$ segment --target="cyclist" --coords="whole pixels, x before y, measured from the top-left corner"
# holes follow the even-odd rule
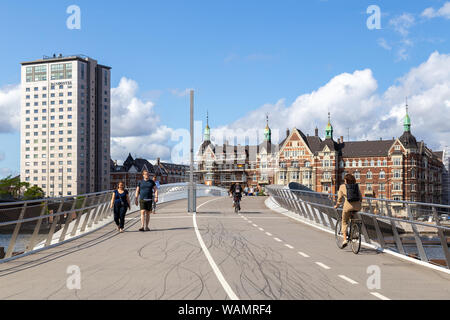
[[[341,185],[338,192],[338,198],[336,203],[335,208],[337,208],[344,202],[342,214],[342,229],[343,239],[342,248],[346,247],[348,243],[347,234],[347,229],[348,223],[352,213],[357,212],[361,210],[361,201],[362,199],[358,184],[357,185],[355,177],[351,174],[346,174],[344,178],[345,184]]]
[[[233,207],[235,207],[236,201],[237,200],[241,201],[243,190],[242,186],[238,183],[236,184],[232,184],[229,191],[230,194],[233,198]]]

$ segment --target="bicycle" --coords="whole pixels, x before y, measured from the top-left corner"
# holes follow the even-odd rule
[[[241,210],[240,205],[240,200],[239,196],[235,196],[234,199],[234,204],[235,212],[237,213]]]
[[[348,224],[347,239],[351,247],[354,254],[358,254],[360,250],[361,246],[361,219],[353,217],[356,212],[352,212],[352,214]],[[342,218],[339,218],[336,224],[335,231],[335,237],[338,248],[343,249],[343,244],[342,246],[343,241],[342,226]]]

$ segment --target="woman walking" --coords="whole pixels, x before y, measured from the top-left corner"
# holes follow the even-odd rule
[[[124,182],[118,182],[118,188],[114,191],[112,196],[110,208],[114,208],[114,220],[117,226],[118,232],[123,233],[125,218],[127,208],[130,209],[130,201],[128,192],[125,188]]]

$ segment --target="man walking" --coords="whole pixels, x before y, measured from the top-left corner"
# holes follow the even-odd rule
[[[135,204],[138,205],[138,200],[139,198],[139,203],[141,215],[141,227],[138,231],[150,231],[149,226],[150,217],[150,213],[152,210],[152,202],[158,202],[158,190],[154,181],[149,178],[149,173],[146,169],[143,172],[143,180],[139,181],[136,191],[136,197]],[[153,196],[153,191],[154,193],[154,199]]]

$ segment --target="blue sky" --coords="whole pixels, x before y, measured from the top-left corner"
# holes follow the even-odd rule
[[[196,118],[202,120],[208,108],[211,126],[227,126],[266,104],[275,104],[282,98],[288,106],[300,95],[310,93],[325,85],[335,76],[369,68],[377,82],[377,91],[381,94],[412,69],[425,62],[433,52],[449,54],[449,19],[442,17],[426,18],[420,14],[428,7],[441,8],[446,1],[413,1],[309,0],[257,1],[253,0],[197,1],[13,1],[5,0],[0,3],[0,33],[3,45],[0,54],[0,88],[20,84],[20,62],[39,58],[55,53],[88,55],[112,67],[112,87],[117,87],[122,77],[133,80],[138,86],[137,97],[143,101],[151,101],[160,125],[175,128],[188,128],[188,96],[181,94],[188,88],[196,89]],[[19,171],[19,133],[13,130],[9,133],[0,133],[0,167]],[[66,8],[73,3],[81,8],[81,30],[66,29]],[[366,25],[368,5],[376,4],[382,9],[381,30],[369,30]],[[406,31],[391,21],[404,14],[415,16],[411,25],[403,21]],[[157,157],[156,152],[147,157]]]

